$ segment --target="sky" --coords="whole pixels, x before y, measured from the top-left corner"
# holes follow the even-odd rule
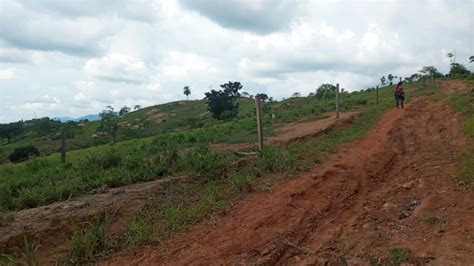
[[[276,99],[288,98],[295,92],[307,95],[323,83],[339,83],[342,88],[351,91],[376,86],[381,76],[391,74],[405,77],[418,71],[424,65],[434,65],[445,74],[449,69],[448,52],[456,51],[456,61],[474,71],[474,63],[469,64],[469,56],[474,55],[474,0],[403,0],[397,1],[379,0],[157,0],[0,0],[0,123],[32,118],[65,116],[74,117],[96,113],[109,104],[117,109],[123,106],[147,106],[184,99],[183,86],[191,86],[191,99],[202,99],[205,92],[229,81],[240,81],[249,94],[266,93]]]

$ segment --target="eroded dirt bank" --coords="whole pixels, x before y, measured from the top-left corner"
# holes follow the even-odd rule
[[[402,248],[411,251],[411,262],[417,264],[450,265],[471,265],[474,261],[474,195],[454,182],[456,157],[463,151],[469,140],[460,130],[461,118],[445,103],[422,100],[415,101],[404,110],[390,109],[364,138],[345,146],[321,165],[295,179],[274,185],[270,192],[254,192],[213,227],[206,224],[201,224],[163,243],[158,247],[152,247],[135,254],[124,253],[102,264],[116,265],[187,264],[298,264],[361,265],[368,264],[370,258],[376,259],[386,256],[389,249]]]

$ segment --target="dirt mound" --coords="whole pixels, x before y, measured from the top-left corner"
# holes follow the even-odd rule
[[[459,189],[451,179],[455,174],[455,159],[468,142],[468,138],[460,132],[460,117],[445,104],[418,100],[404,110],[394,109],[386,113],[373,129],[363,138],[342,148],[321,165],[295,179],[275,185],[270,192],[256,192],[244,200],[212,227],[203,223],[176,237],[163,243],[160,247],[151,248],[135,254],[124,254],[104,263],[109,265],[204,264],[307,264],[328,265],[367,264],[369,260],[385,257],[390,249],[409,250],[412,263],[419,264],[434,263],[438,265],[468,265],[474,261],[474,222],[472,218],[474,202],[473,194]]]
[[[443,81],[441,87],[444,92],[449,93],[453,93],[458,91],[462,91],[466,89],[467,87],[467,86],[464,82],[456,80],[450,80],[448,81]]]

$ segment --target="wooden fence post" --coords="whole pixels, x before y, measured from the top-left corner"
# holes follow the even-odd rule
[[[258,96],[255,96],[256,110],[257,121],[258,131],[258,147],[261,151],[264,145],[263,134],[263,128],[262,113],[261,106],[260,95],[256,95]]]
[[[117,123],[114,123],[113,130],[113,145],[117,144],[116,143],[116,137],[117,127]]]
[[[339,83],[337,83],[336,86],[336,119],[339,119],[340,115],[339,117]]]
[[[66,133],[64,127],[61,132],[61,163],[63,163],[63,165],[66,161]]]
[[[379,87],[377,84],[376,89],[376,104],[380,103],[379,102]]]

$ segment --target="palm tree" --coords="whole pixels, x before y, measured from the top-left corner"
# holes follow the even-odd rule
[[[189,86],[185,86],[183,89],[183,93],[187,96],[187,101],[190,94],[191,94],[191,90]]]

